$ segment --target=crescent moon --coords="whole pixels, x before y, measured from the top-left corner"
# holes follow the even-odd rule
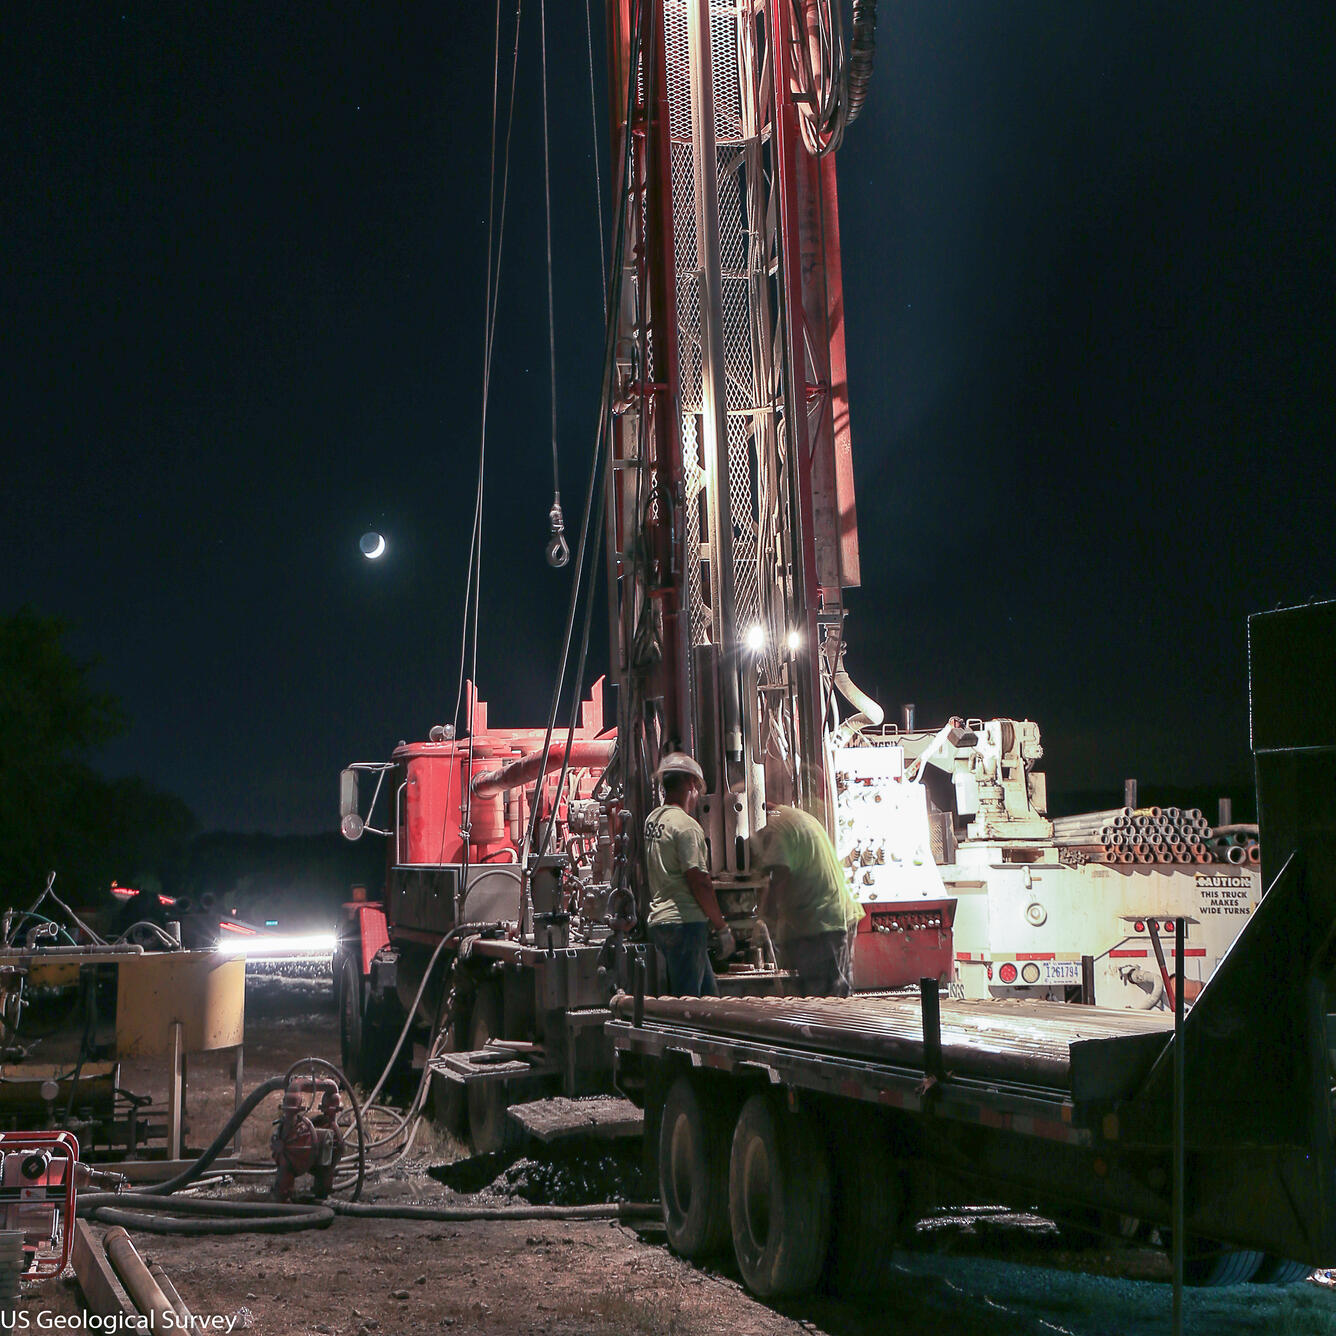
[[[386,545],[383,535],[376,535],[376,545],[374,549],[366,554],[368,560],[376,560],[385,553]]]

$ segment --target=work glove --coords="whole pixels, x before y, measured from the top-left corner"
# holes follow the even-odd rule
[[[722,960],[727,960],[733,955],[736,949],[736,941],[731,931],[726,927],[715,930],[712,936],[712,954]]]

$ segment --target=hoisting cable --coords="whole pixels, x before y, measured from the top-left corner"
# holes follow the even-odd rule
[[[550,538],[545,551],[546,561],[554,568],[563,568],[570,562],[570,550],[564,535],[564,520],[560,499],[558,449],[558,417],[555,354],[555,321],[554,317],[550,150],[549,144],[546,22],[545,18],[546,0],[539,0],[540,22],[540,52],[546,243],[547,314],[548,319],[552,461],[554,493],[552,505],[549,512]]]
[[[587,588],[581,642],[576,670],[572,678],[572,700],[562,764],[551,810],[538,852],[541,856],[550,847],[560,799],[569,769],[574,730],[581,702],[583,676],[586,664],[591,628],[593,608],[597,600],[597,581],[591,575]],[[600,485],[595,524],[595,544],[591,571],[596,570],[605,535],[604,522],[607,488]]]
[[[584,508],[576,564],[564,635],[560,669],[554,687],[541,755],[545,759],[550,748],[569,665],[575,618],[582,581],[590,520],[593,512],[593,491],[597,483],[609,430],[617,331],[614,318],[620,303],[620,291],[624,274],[628,204],[633,188],[631,165],[633,138],[632,123],[635,94],[635,74],[643,40],[644,0],[636,5],[632,58],[629,64],[625,112],[625,129],[617,195],[621,202],[615,227],[609,317],[605,324],[603,369],[594,450]],[[533,789],[527,828],[520,861],[526,864],[537,832],[545,774],[541,769]]]
[[[465,678],[470,619],[472,615],[475,641],[481,559],[481,546],[490,382],[508,200],[509,173],[523,0],[517,0],[507,125],[503,154],[501,197],[499,211],[495,207],[496,183],[496,148],[498,124],[501,21],[501,0],[497,0],[491,145],[489,177],[488,230],[484,316],[482,393],[478,472],[472,535],[463,604],[459,678],[453,722],[458,731]]]

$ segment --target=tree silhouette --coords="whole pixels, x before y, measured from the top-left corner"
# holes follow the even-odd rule
[[[128,726],[120,702],[91,683],[92,663],[72,658],[62,643],[68,628],[61,620],[42,616],[26,607],[0,620],[0,902],[21,906],[36,896],[49,870],[56,869],[64,895],[89,903],[101,898],[112,880],[154,879],[159,884],[181,867],[195,822],[185,803],[138,778],[106,779],[94,770],[89,757]]]

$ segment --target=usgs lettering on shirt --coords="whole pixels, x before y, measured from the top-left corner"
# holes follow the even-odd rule
[[[1246,915],[1251,912],[1252,879],[1246,875],[1197,873],[1195,877],[1195,885],[1200,897],[1199,912],[1204,915]]]
[[[179,1315],[173,1312],[149,1315],[119,1313],[108,1315],[92,1313],[65,1314],[42,1310],[32,1312],[25,1310],[13,1311],[0,1309],[0,1332],[19,1331],[86,1332],[112,1333],[129,1332],[218,1332],[229,1333],[246,1323],[247,1319],[240,1313],[229,1315]]]
[[[664,824],[660,822],[647,821],[645,828],[646,839],[657,840],[663,838],[666,832],[666,828]]]

